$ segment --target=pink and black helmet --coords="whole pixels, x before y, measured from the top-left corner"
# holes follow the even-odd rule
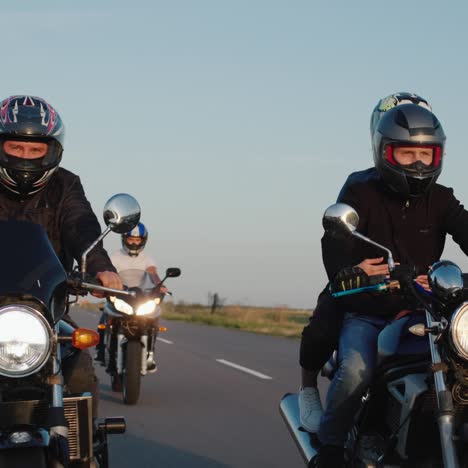
[[[25,196],[33,194],[44,188],[57,168],[61,160],[65,133],[63,123],[58,113],[48,102],[41,98],[27,95],[16,95],[4,99],[0,104],[0,183],[11,192]],[[5,140],[13,140],[31,142],[43,142],[48,144],[48,149],[45,156],[37,159],[23,159],[4,153],[3,144]]]

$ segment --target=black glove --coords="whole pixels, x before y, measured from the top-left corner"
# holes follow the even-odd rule
[[[364,287],[369,285],[369,277],[358,265],[353,267],[348,267],[344,268],[338,272],[333,280],[330,285],[330,289],[332,293],[345,291],[354,289]]]

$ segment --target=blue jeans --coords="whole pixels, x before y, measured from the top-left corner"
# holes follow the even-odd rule
[[[345,316],[339,342],[338,355],[338,369],[328,390],[326,408],[322,417],[318,437],[322,444],[340,446],[344,445],[355,415],[359,408],[362,395],[372,379],[377,359],[377,341],[379,333],[390,322],[378,317],[358,315],[347,313]]]

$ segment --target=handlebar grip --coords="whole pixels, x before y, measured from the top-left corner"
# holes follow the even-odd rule
[[[398,281],[392,280],[393,281],[379,283],[374,285],[339,292],[331,293],[332,297],[337,298],[349,295],[357,294],[365,292],[377,292],[391,290],[400,288],[400,285]]]
[[[385,283],[380,283],[378,284],[349,290],[332,293],[331,292],[332,297],[336,298],[344,296],[356,294],[366,292],[375,292],[387,289],[387,284]]]
[[[385,283],[387,278],[387,275],[381,274],[383,275],[373,275],[369,276],[369,285],[373,286],[378,284]]]

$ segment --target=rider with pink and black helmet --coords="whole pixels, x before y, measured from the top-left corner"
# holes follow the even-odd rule
[[[66,271],[71,271],[74,260],[80,263],[82,253],[101,235],[101,227],[86,197],[79,177],[66,169],[59,167],[63,155],[65,131],[62,120],[56,109],[44,99],[28,95],[14,95],[0,101],[0,220],[28,221],[44,227],[55,251]],[[82,351],[73,363],[63,362],[65,380],[70,390],[97,392],[97,384],[92,365],[92,361],[87,351]],[[93,274],[104,286],[112,288],[122,288],[122,282],[101,244],[91,251],[88,257],[88,273]],[[94,398],[93,402],[96,406],[98,399]]]

